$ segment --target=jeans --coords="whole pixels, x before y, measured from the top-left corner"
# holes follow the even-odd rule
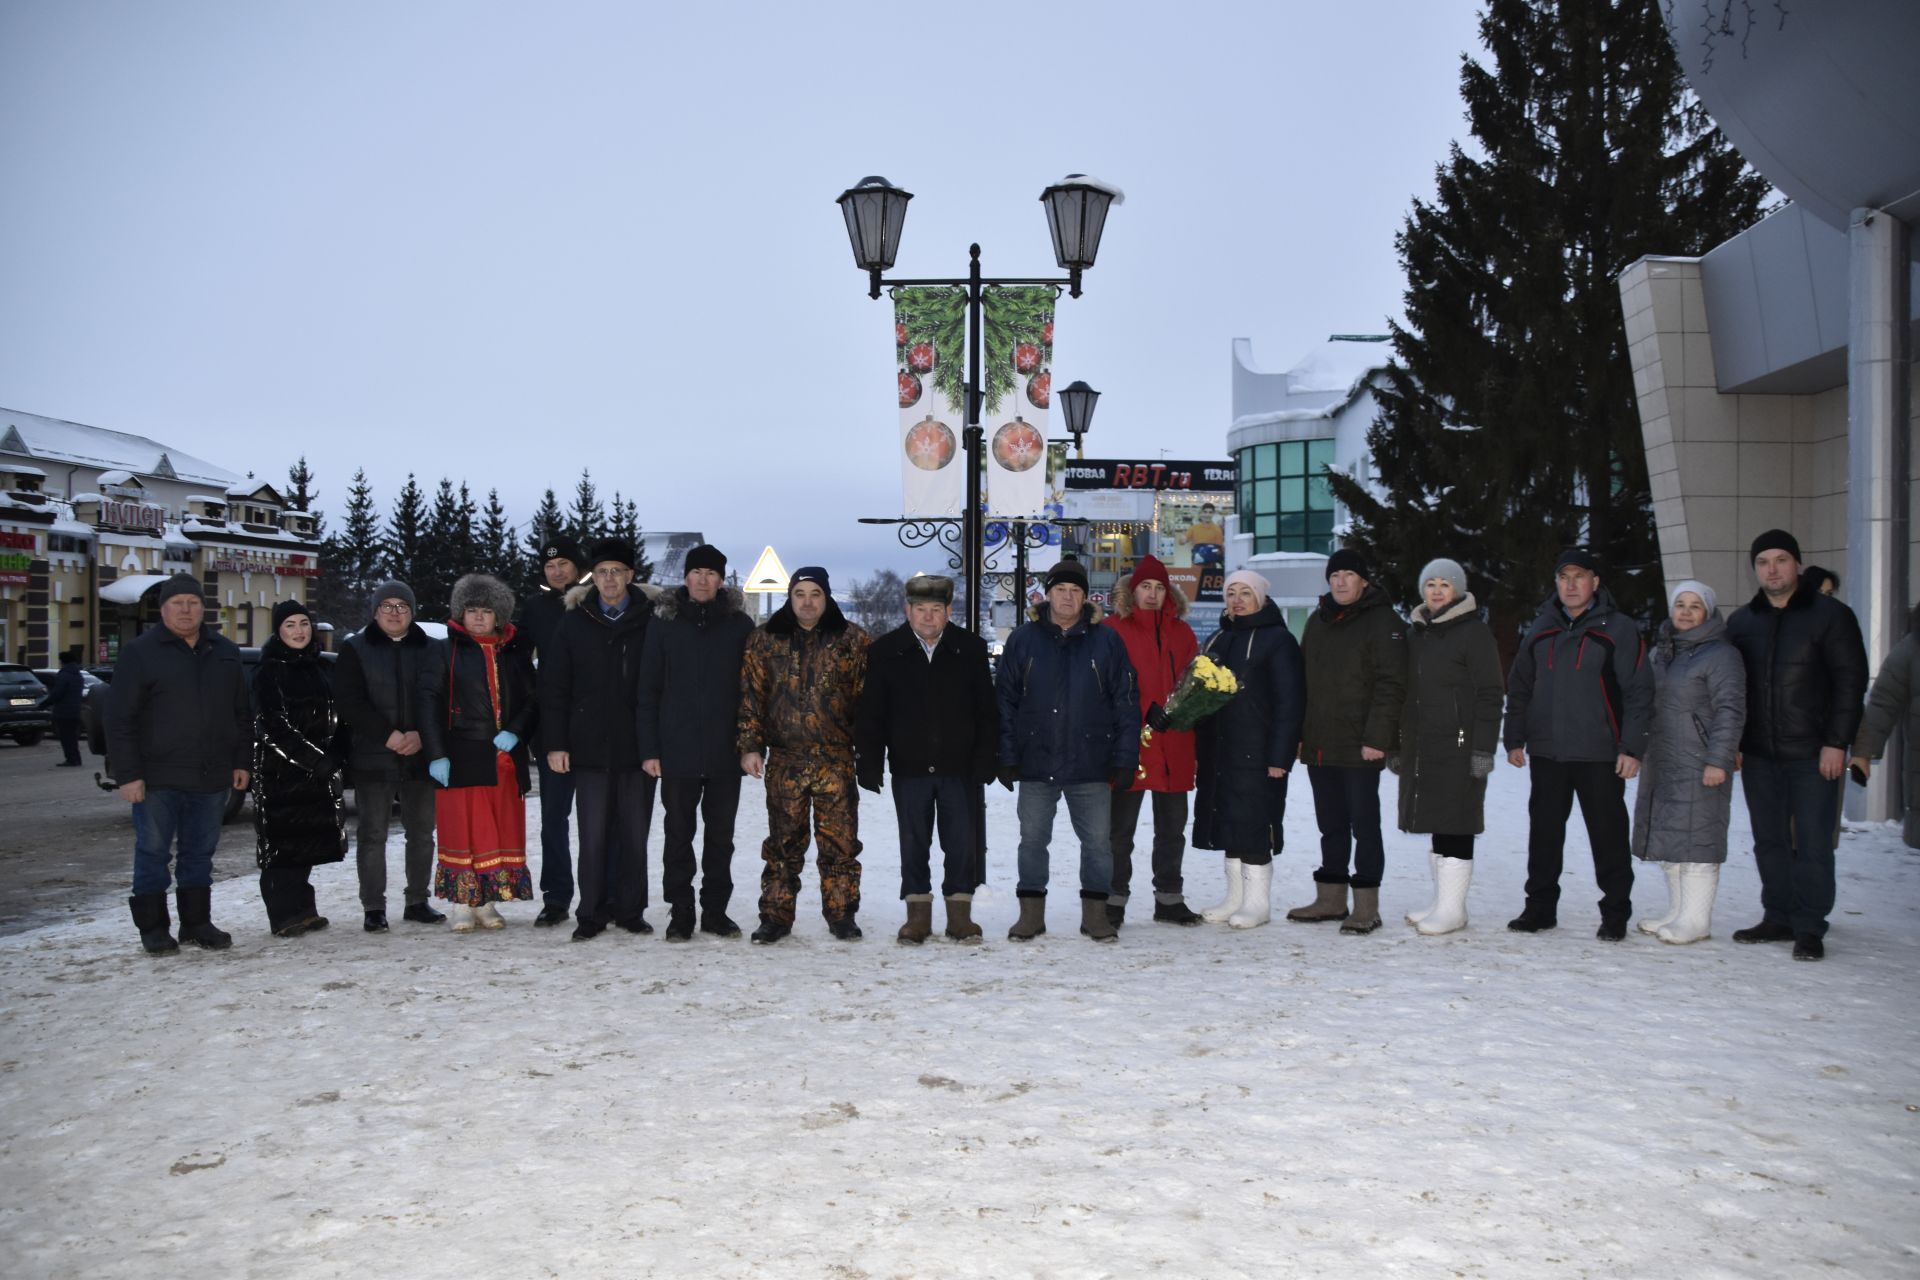
[[[1307,765],[1321,842],[1322,865],[1313,875],[1317,882],[1365,888],[1378,888],[1384,875],[1384,854],[1379,797],[1380,768]],[[1349,876],[1349,854],[1353,869]]]
[[[1127,790],[1112,792],[1110,807],[1110,845],[1112,856],[1110,899],[1125,903],[1129,895],[1135,829],[1146,797],[1150,795],[1153,833],[1151,859],[1153,889],[1157,900],[1171,903],[1183,901],[1183,862],[1189,798],[1185,792]]]
[[[902,896],[932,894],[930,857],[936,824],[943,855],[942,897],[971,894],[977,886],[973,873],[977,837],[974,819],[974,796],[978,785],[956,776],[896,777],[891,782],[899,832]]]
[[[1049,845],[1059,802],[1064,795],[1073,829],[1080,842],[1080,876],[1082,897],[1107,898],[1112,879],[1111,828],[1111,789],[1106,781],[1068,784],[1020,780],[1016,807],[1020,828],[1017,893],[1021,896],[1044,896],[1049,880]]]
[[[659,795],[663,809],[663,895],[673,913],[691,918],[695,902],[694,878],[695,872],[694,837],[697,825],[704,828],[699,867],[701,878],[699,901],[703,915],[725,915],[733,889],[731,862],[734,851],[734,833],[743,777],[737,770],[710,777],[664,777],[659,780]]]
[[[566,909],[572,901],[575,889],[568,819],[574,806],[575,780],[573,773],[557,773],[547,767],[543,753],[539,758],[538,769],[541,821],[541,862],[539,880],[541,896],[545,904]]]
[[[144,800],[131,806],[135,840],[132,892],[136,894],[164,894],[170,886],[171,849],[178,843],[177,882],[180,888],[204,888],[212,885],[213,856],[219,840],[228,791],[196,792],[168,789],[149,789]]]
[[[430,894],[434,858],[436,818],[435,799],[436,784],[429,779],[408,780],[377,776],[355,778],[355,801],[357,813],[356,862],[362,911],[386,911],[387,869],[386,848],[396,796],[399,800],[401,824],[405,835],[405,905],[426,904]]]
[[[1765,921],[1790,926],[1796,934],[1824,937],[1836,897],[1834,835],[1842,784],[1820,778],[1817,760],[1777,761],[1746,755],[1742,769],[1743,788],[1750,816]]]
[[[1629,836],[1629,821],[1624,801],[1624,781],[1617,775],[1615,762],[1563,762],[1536,756],[1530,758],[1529,836],[1525,910],[1533,916],[1555,919],[1560,890],[1566,824],[1577,796],[1589,837],[1597,884],[1602,893],[1599,908],[1603,923],[1624,924],[1631,914],[1632,863]]]

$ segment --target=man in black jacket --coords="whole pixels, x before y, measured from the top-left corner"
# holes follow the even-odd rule
[[[1631,911],[1632,868],[1624,783],[1637,775],[1651,731],[1653,684],[1644,644],[1632,617],[1619,612],[1601,583],[1599,560],[1585,547],[1564,551],[1556,566],[1555,591],[1524,638],[1509,674],[1504,737],[1511,765],[1526,768],[1531,753],[1530,824],[1525,907],[1508,929],[1529,934],[1556,927],[1566,824],[1577,797],[1588,833],[1601,900],[1598,939],[1623,941]]]
[[[541,852],[540,885],[543,906],[534,923],[545,928],[564,921],[569,916],[574,890],[569,822],[574,800],[574,780],[570,774],[556,773],[550,767],[539,730],[529,748],[538,770],[541,813]],[[566,611],[566,594],[582,580],[583,553],[575,540],[559,534],[541,549],[543,583],[540,591],[525,604],[518,627],[529,636],[537,663],[543,663],[552,637]]]
[[[742,775],[734,739],[744,650],[755,624],[743,611],[741,593],[724,585],[727,559],[716,547],[704,544],[686,553],[684,585],[658,599],[643,651],[636,703],[638,746],[644,772],[659,781],[664,827],[663,891],[671,911],[665,937],[670,942],[691,941],[694,924],[694,836],[697,823],[703,823],[699,929],[724,938],[738,938],[742,931],[727,913],[733,886],[731,864]]]
[[[1747,719],[1742,738],[1740,764],[1762,888],[1763,921],[1733,934],[1736,943],[1792,941],[1795,960],[1821,960],[1828,918],[1835,900],[1834,842],[1847,749],[1861,724],[1869,665],[1857,619],[1845,605],[1803,582],[1798,542],[1790,533],[1775,529],[1762,534],[1751,544],[1751,560],[1761,590],[1729,619],[1726,635],[1741,653],[1747,670]]]
[[[863,789],[879,794],[884,758],[890,765],[900,841],[902,896],[907,905],[907,919],[897,936],[899,942],[918,945],[931,935],[932,894],[929,850],[937,824],[944,860],[942,891],[947,907],[946,936],[964,942],[978,941],[983,932],[971,919],[971,894],[985,879],[977,817],[984,786],[997,772],[998,712],[984,641],[948,621],[954,587],[951,578],[918,574],[905,584],[907,622],[869,645],[867,673],[855,724],[856,780]]]
[[[432,925],[446,918],[429,904],[435,845],[435,786],[428,776],[418,723],[417,700],[430,648],[429,638],[415,621],[416,596],[407,583],[392,579],[377,585],[372,594],[372,624],[344,640],[332,679],[339,719],[353,731],[351,763],[357,812],[356,861],[365,931],[386,932],[387,843],[394,804],[397,799],[405,838],[405,920]]]
[[[83,676],[80,668],[81,650],[72,647],[61,655],[61,665],[49,689],[47,705],[64,757],[55,767],[81,767],[83,762],[79,750],[81,719],[85,693]]]
[[[574,941],[591,940],[613,922],[635,935],[653,932],[644,918],[647,888],[646,846],[655,798],[656,780],[642,770],[636,731],[636,691],[652,604],[633,587],[635,555],[632,545],[620,538],[603,538],[590,550],[591,584],[567,592],[567,612],[548,640],[538,684],[543,741],[549,770],[574,779],[579,835],[579,909]]]
[[[252,711],[238,647],[205,624],[201,583],[184,572],[166,579],[158,589],[161,626],[145,630],[120,656],[107,705],[109,755],[121,798],[131,804],[136,836],[130,911],[148,953],[177,952],[165,904],[174,844],[178,847],[176,903],[180,919],[180,940],[217,950],[231,946],[231,937],[210,923],[212,868],[228,792],[247,788],[252,754]]]

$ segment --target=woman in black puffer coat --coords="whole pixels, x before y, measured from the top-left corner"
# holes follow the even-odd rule
[[[255,744],[250,786],[253,796],[261,893],[274,935],[290,938],[326,927],[329,921],[318,913],[309,874],[314,866],[343,860],[348,846],[344,820],[342,763],[334,749],[338,720],[328,676],[316,647],[311,615],[299,601],[285,601],[274,610],[275,633],[263,648],[261,662],[253,681]]]

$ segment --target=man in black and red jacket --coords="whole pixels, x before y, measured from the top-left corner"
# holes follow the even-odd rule
[[[1525,907],[1508,928],[1530,934],[1556,927],[1566,823],[1576,797],[1589,835],[1601,897],[1598,939],[1622,941],[1631,913],[1632,872],[1629,822],[1623,783],[1636,776],[1650,733],[1654,685],[1644,642],[1633,619],[1618,610],[1601,584],[1599,560],[1585,547],[1564,551],[1555,566],[1556,589],[1525,636],[1509,673],[1504,739],[1511,765],[1531,768],[1530,823]]]

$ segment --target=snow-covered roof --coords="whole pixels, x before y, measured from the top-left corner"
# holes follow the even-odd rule
[[[9,474],[33,476],[44,479],[48,475],[43,469],[29,465],[22,464],[0,463],[0,474]]]
[[[230,486],[226,491],[228,498],[242,498],[253,497],[264,491],[272,495],[276,501],[280,501],[280,496],[270,483],[264,480],[244,479]]]
[[[71,495],[68,501],[72,503],[93,502],[102,502],[106,499],[98,492],[83,492]]]
[[[11,453],[76,465],[126,470],[143,476],[227,485],[239,478],[233,472],[140,435],[0,408],[0,453]]]
[[[102,472],[97,478],[97,483],[103,486],[110,485],[138,485],[144,489],[144,485],[132,472],[125,470],[112,470]]]
[[[1295,394],[1318,392],[1349,394],[1370,374],[1386,366],[1392,358],[1392,347],[1387,335],[1332,335],[1327,341],[1312,349],[1286,373],[1290,391]]]
[[[188,494],[184,500],[188,502],[198,502],[225,507],[228,500],[224,495],[220,496],[201,494]]]
[[[1250,339],[1238,338],[1233,341],[1233,407],[1237,426],[1250,418],[1280,420],[1273,415],[1292,415],[1300,418],[1328,416],[1356,397],[1369,379],[1392,360],[1391,342],[1386,335],[1335,335],[1311,349],[1284,373],[1261,368],[1254,360]]]

